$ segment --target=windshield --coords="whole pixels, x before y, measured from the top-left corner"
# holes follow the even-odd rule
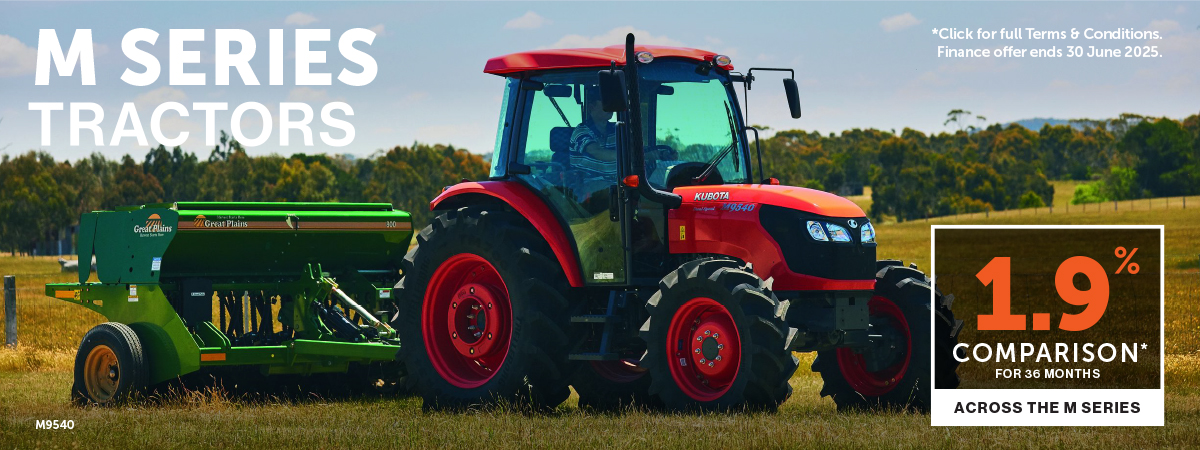
[[[701,184],[744,183],[749,181],[747,154],[741,136],[739,112],[726,78],[714,70],[706,74],[696,73],[697,64],[682,61],[660,60],[639,67],[640,91],[642,98],[646,158],[648,176],[652,185],[659,188],[692,184],[681,179],[697,177],[710,162],[717,161],[709,177]]]

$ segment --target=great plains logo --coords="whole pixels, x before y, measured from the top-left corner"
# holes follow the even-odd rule
[[[727,200],[729,199],[729,192],[725,191],[718,191],[716,192],[699,192],[695,194],[694,201],[704,201]]]
[[[246,228],[250,226],[246,220],[240,220],[242,217],[232,217],[218,218],[215,220],[209,220],[203,215],[197,215],[193,222],[193,227],[198,228]]]
[[[858,224],[857,223],[855,220],[851,219],[852,220],[848,220],[848,224],[850,228],[856,228]]]
[[[156,236],[160,236],[164,233],[168,233],[172,231],[173,227],[163,225],[161,217],[156,213],[148,216],[144,226],[135,225],[132,230],[141,237]]]

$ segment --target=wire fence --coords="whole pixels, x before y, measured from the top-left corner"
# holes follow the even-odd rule
[[[1088,213],[1095,214],[1174,209],[1193,209],[1200,210],[1200,196],[1183,196],[1179,197],[1161,197],[1155,198],[1104,202],[1074,205],[1068,204],[1056,207],[1027,208],[998,211],[990,211],[943,216],[929,217],[923,220],[951,221],[961,219],[970,219],[1004,217],[1077,214]]]

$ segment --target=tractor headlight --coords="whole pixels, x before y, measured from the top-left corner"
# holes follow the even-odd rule
[[[851,242],[850,235],[844,227],[830,223],[825,223],[828,233],[834,242]]]
[[[861,228],[861,243],[875,243],[876,234],[872,224],[868,222],[864,224]]]
[[[824,241],[826,242],[830,240],[827,236],[821,223],[816,221],[807,221],[807,228],[810,235],[814,240],[819,241]]]

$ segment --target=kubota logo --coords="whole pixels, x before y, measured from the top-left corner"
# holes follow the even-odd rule
[[[699,192],[695,194],[694,200],[697,201],[729,200],[729,192],[725,191],[719,191],[717,192]]]
[[[205,225],[205,219],[206,219],[204,215],[197,215],[194,220],[193,225],[195,227],[204,227]]]
[[[173,227],[163,225],[161,217],[155,213],[148,216],[144,226],[134,226],[133,231],[144,236],[146,233],[166,233],[172,231]]]

